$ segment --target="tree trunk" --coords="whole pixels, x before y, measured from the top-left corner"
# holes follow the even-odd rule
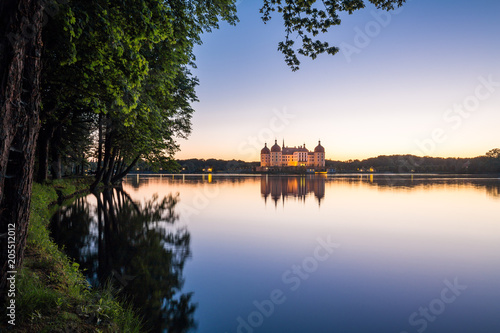
[[[98,116],[98,158],[96,170],[96,175],[101,171],[102,157],[103,133],[102,135],[102,113],[99,113]]]
[[[111,180],[113,173],[113,172],[115,165],[116,153],[116,149],[114,148],[113,147],[107,168],[106,167],[105,172],[103,178],[103,182],[105,186],[109,186],[111,184]]]
[[[51,126],[46,126],[45,128],[41,128],[38,139],[37,144],[38,163],[37,182],[42,183],[48,179],[49,163],[49,158],[50,142],[54,132],[55,127]]]
[[[141,155],[138,155],[126,169],[122,172],[118,174],[114,177],[111,179],[111,183],[114,184],[121,180],[124,177],[129,173],[131,169],[135,166],[139,159]]]
[[[116,167],[114,172],[112,176],[112,180],[119,174],[123,171],[123,165],[124,161],[123,158],[120,158],[116,164]]]
[[[102,163],[98,162],[98,169],[96,173],[95,180],[90,188],[91,192],[94,192],[97,186],[101,181],[109,165],[111,154],[113,134],[111,127],[112,125],[110,120],[109,115],[107,115],[106,124],[106,130],[104,142],[104,157]],[[99,162],[102,157],[100,152],[99,153]],[[100,132],[100,136],[102,135]]]
[[[60,125],[54,132],[51,142],[50,148],[51,154],[51,170],[53,179],[62,179],[62,165],[60,149],[61,143],[62,129]]]
[[[40,133],[37,144],[37,148],[38,160],[37,182],[42,183],[48,179],[49,153],[49,140],[46,131],[41,130]]]
[[[55,149],[54,148],[51,152],[52,159],[51,164],[51,170],[53,179],[62,179],[62,167],[61,154]]]
[[[8,250],[7,246],[10,239],[6,237],[0,237],[0,261],[1,265],[0,278],[1,301],[4,301],[4,295],[8,271],[15,271],[22,263],[28,227],[36,143],[40,126],[39,117],[40,96],[41,52],[42,46],[41,33],[43,13],[42,3],[38,0],[1,0],[0,5],[0,117],[1,121],[0,130],[0,235],[11,230],[15,231],[15,262],[8,260]]]

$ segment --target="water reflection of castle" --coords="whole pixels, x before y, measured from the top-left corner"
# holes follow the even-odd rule
[[[305,201],[306,197],[312,192],[318,201],[319,206],[325,194],[325,177],[321,176],[266,176],[261,178],[261,193],[266,203],[269,195],[276,205],[280,199],[284,202],[286,197],[293,197]]]

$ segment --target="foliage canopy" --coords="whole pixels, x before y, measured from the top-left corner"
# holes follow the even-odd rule
[[[337,47],[328,45],[330,43],[316,39],[312,39],[322,33],[326,33],[332,26],[341,25],[341,20],[339,15],[342,11],[351,14],[355,11],[363,8],[368,1],[362,0],[322,0],[321,2],[316,0],[263,0],[263,5],[260,10],[263,22],[268,22],[271,18],[273,12],[278,12],[281,16],[283,20],[285,29],[285,40],[278,44],[278,50],[284,54],[287,65],[294,71],[298,70],[300,63],[297,54],[315,59],[319,54],[326,53],[333,55],[340,51]],[[389,11],[401,6],[407,0],[369,0],[370,3],[374,4],[377,8]],[[302,43],[297,49],[294,42],[298,38]]]

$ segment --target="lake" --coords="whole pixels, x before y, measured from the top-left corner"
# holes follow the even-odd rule
[[[52,237],[80,264],[92,285],[97,286],[109,282],[143,314],[152,332],[274,332],[392,332],[396,333],[427,332],[500,332],[500,179],[496,176],[416,175],[311,175],[304,176],[209,175],[135,175],[127,177],[121,189],[108,190],[97,196],[90,194],[61,209],[52,220]]]

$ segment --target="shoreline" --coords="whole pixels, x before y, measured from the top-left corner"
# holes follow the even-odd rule
[[[30,220],[27,241],[23,263],[17,270],[17,278],[15,326],[2,322],[1,328],[15,332],[58,331],[69,329],[73,332],[114,332],[119,331],[142,332],[142,321],[130,306],[117,300],[115,291],[110,288],[95,289],[91,288],[78,264],[66,255],[52,240],[48,227],[53,213],[61,206],[89,192],[92,177],[82,177],[50,181],[45,184],[33,183],[32,198],[30,209]]]
[[[268,173],[227,173],[223,172],[203,173],[165,173],[143,172],[137,172],[133,173],[130,173],[125,177],[142,176],[209,176],[207,175],[216,176],[250,176],[255,177],[267,175],[270,176],[319,176],[332,178],[346,176],[359,176],[363,175],[386,176],[441,176],[445,179],[445,176],[462,176],[470,178],[489,178],[500,178],[500,173],[439,173],[435,172],[429,173],[400,173],[378,172],[355,172],[323,173]]]

